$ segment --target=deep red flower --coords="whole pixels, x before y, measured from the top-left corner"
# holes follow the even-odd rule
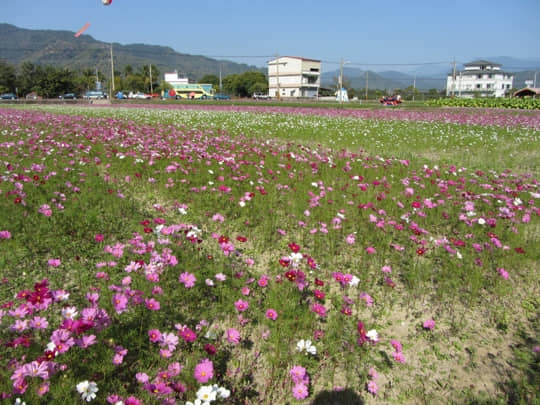
[[[324,281],[321,280],[317,278],[315,280],[315,284],[318,286],[324,286]]]
[[[295,281],[297,276],[297,272],[293,270],[291,270],[285,273],[285,277],[290,281]]]
[[[291,251],[295,253],[299,252],[300,248],[300,246],[293,242],[289,244],[288,243],[288,247],[292,250]]]
[[[247,240],[247,238],[243,236],[239,235],[236,238],[237,241],[242,242],[246,242]]]
[[[284,257],[279,260],[280,265],[283,267],[288,267],[290,263],[290,259]]]
[[[519,247],[515,248],[515,250],[517,253],[524,254],[525,252],[523,248]]]
[[[423,248],[418,248],[416,251],[417,255],[421,256],[427,251]]]
[[[209,355],[213,355],[216,354],[217,350],[216,347],[211,344],[208,343],[204,345],[204,349]]]

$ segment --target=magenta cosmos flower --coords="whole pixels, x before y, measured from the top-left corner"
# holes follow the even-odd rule
[[[308,389],[306,385],[302,383],[300,383],[295,385],[292,389],[292,391],[294,398],[299,399],[305,399],[308,395],[309,394]]]
[[[433,330],[435,326],[435,321],[431,319],[427,319],[429,320],[424,321],[423,326],[424,330],[425,329]]]
[[[266,318],[273,320],[276,320],[278,316],[277,312],[273,309],[271,308],[266,311]]]
[[[196,279],[195,275],[187,272],[183,272],[185,273],[181,273],[179,278],[179,282],[184,284],[186,288],[191,288],[195,285]]]
[[[200,383],[205,383],[209,381],[213,376],[213,362],[208,359],[204,359],[195,367],[194,372],[194,376],[196,380]]]
[[[226,334],[227,338],[227,341],[230,343],[238,344],[240,341],[241,337],[239,331],[233,328],[229,328],[231,329],[228,329]]]
[[[238,299],[234,304],[236,308],[239,312],[242,312],[248,309],[249,308],[249,304],[248,302],[241,299]]]

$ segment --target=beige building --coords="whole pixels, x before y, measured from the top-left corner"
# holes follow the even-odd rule
[[[320,84],[321,64],[321,60],[308,59],[300,57],[284,56],[268,61],[268,68],[269,92],[270,97],[277,98],[310,98],[317,97]]]

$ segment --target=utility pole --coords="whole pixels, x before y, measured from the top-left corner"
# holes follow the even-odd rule
[[[453,70],[452,79],[453,77],[452,86],[452,97],[453,99],[455,95],[456,79],[456,64],[455,59],[454,57],[453,66]]]
[[[222,90],[222,64],[220,64],[219,77],[219,91],[221,94]]]
[[[342,104],[343,98],[342,87],[343,89],[343,64],[344,66],[343,56],[340,61],[340,68],[339,85],[338,92],[339,100],[339,104]]]
[[[113,45],[111,41],[110,47],[110,51],[111,67],[111,86],[110,99],[112,99],[112,93],[113,93],[115,89],[114,72],[113,53]]]
[[[414,75],[413,86],[413,95],[412,100],[415,101],[416,84],[416,71]]]
[[[369,71],[366,71],[366,85],[365,98],[367,102],[368,99],[368,75]]]
[[[153,90],[152,77],[152,64],[150,64],[149,67],[150,84],[150,93],[153,94]]]

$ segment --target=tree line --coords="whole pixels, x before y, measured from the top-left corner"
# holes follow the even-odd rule
[[[22,98],[31,93],[44,98],[55,98],[67,93],[82,95],[88,91],[96,89],[98,81],[101,85],[103,90],[108,91],[112,84],[109,76],[98,70],[86,69],[78,72],[65,68],[37,65],[30,62],[24,62],[18,67],[0,60],[0,93],[11,92]],[[114,91],[128,91],[149,93],[152,91],[158,94],[171,88],[169,84],[160,79],[161,73],[155,65],[144,65],[136,70],[130,65],[126,65],[122,72],[114,71]],[[256,71],[249,71],[239,74],[234,74],[223,77],[221,81],[216,75],[206,75],[197,82],[212,84],[216,92],[220,92],[239,97],[249,97],[256,92],[267,92],[268,88],[267,79],[264,73]]]

